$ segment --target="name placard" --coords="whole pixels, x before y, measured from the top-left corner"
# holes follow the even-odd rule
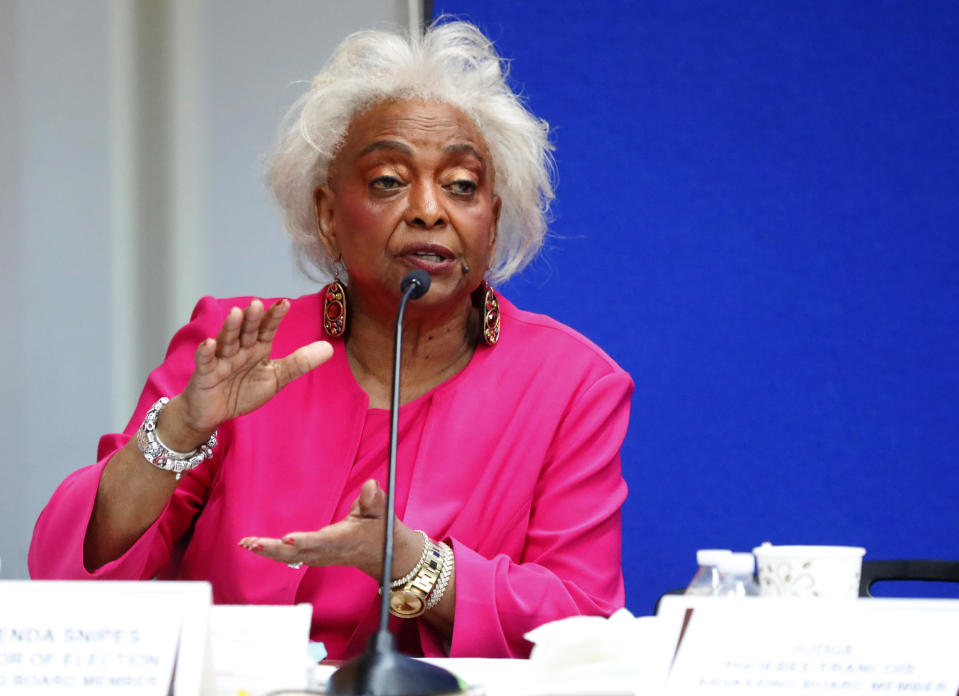
[[[201,694],[207,647],[206,633],[211,594],[208,583],[5,581],[0,583],[0,693],[28,696],[78,694],[128,694],[140,696],[166,696],[172,690],[178,696]],[[174,683],[174,663],[177,667]]]
[[[667,693],[722,695],[756,694],[797,695],[923,694],[956,696],[959,691],[959,600],[864,599],[858,600],[800,600],[761,598],[694,598],[679,596],[664,598],[658,615],[676,624],[679,633],[667,683]]]
[[[218,694],[263,694],[276,690],[305,689],[308,685],[308,645],[313,609],[311,604],[281,606],[257,605],[220,605],[210,608],[210,640]]]

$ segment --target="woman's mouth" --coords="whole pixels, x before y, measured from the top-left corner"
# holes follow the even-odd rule
[[[435,253],[429,252],[415,252],[414,254],[416,257],[430,262],[439,263],[445,260],[441,255]]]
[[[405,250],[401,255],[409,264],[423,269],[430,273],[439,273],[456,264],[457,256],[452,251],[440,245],[429,244],[413,246]]]

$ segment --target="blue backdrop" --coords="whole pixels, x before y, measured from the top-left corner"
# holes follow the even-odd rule
[[[622,454],[630,495],[623,515],[627,606],[637,614],[650,613],[658,593],[685,584],[695,570],[694,551],[704,546],[748,550],[761,542],[863,544],[869,557],[959,557],[959,359],[959,2],[937,1],[754,0],[643,2],[516,2],[512,0],[437,0],[434,10],[477,22],[512,62],[512,83],[553,127],[560,175],[552,237],[543,258],[504,290],[520,306],[549,314],[588,334],[632,374],[636,383],[631,426]]]

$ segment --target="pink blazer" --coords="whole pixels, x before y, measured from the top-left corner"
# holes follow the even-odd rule
[[[413,461],[398,462],[410,475],[408,498],[396,502],[405,524],[452,543],[456,564],[456,606],[452,643],[444,646],[424,622],[409,620],[402,628],[408,650],[429,655],[508,657],[527,656],[530,646],[522,634],[545,622],[576,614],[608,615],[623,605],[620,508],[627,494],[618,454],[627,429],[632,380],[596,346],[571,329],[543,316],[523,312],[502,298],[502,338],[494,348],[479,347],[467,368],[423,397],[430,400],[426,424]],[[103,465],[135,432],[149,406],[160,396],[180,393],[192,372],[194,349],[202,339],[215,335],[231,305],[245,306],[249,298],[225,300],[203,298],[189,323],[175,335],[163,364],[151,373],[126,431],[101,437],[97,464],[76,471],[61,484],[38,519],[28,558],[33,578],[196,579],[211,581],[216,603],[293,603],[303,574],[235,547],[243,535],[280,536],[288,531],[314,529],[331,524],[362,433],[368,399],[353,378],[340,343],[330,361],[292,384],[260,410],[224,424],[214,458],[185,475],[164,512],[126,554],[89,574],[82,564],[83,542]],[[354,568],[313,569],[327,574],[317,606],[334,606],[356,622],[341,658],[360,652],[376,625],[377,583]],[[295,299],[273,343],[277,357],[322,337],[320,294]]]

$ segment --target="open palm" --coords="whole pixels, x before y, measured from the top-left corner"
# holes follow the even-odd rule
[[[266,310],[260,300],[255,299],[243,310],[233,306],[216,338],[208,338],[200,344],[195,353],[195,370],[183,394],[186,420],[193,429],[202,432],[215,430],[221,423],[254,410],[268,401],[292,381],[323,363],[332,355],[332,346],[322,341],[309,344],[282,358],[270,360],[273,339],[280,323],[290,307],[289,300],[281,299]]]

